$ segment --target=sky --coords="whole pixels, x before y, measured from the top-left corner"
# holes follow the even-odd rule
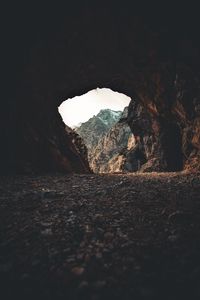
[[[77,96],[73,98],[64,101],[58,108],[59,113],[60,113],[65,124],[71,127],[75,127],[81,123],[86,122],[90,118],[97,114],[102,109],[108,108],[117,111],[123,111],[124,107],[128,105],[131,99],[131,98],[121,93],[115,92],[110,89],[106,88],[98,88],[93,90],[92,90],[85,94],[81,96]]]

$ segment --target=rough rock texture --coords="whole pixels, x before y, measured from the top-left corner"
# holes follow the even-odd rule
[[[176,99],[173,105],[172,110],[176,117],[182,133],[182,150],[184,157],[184,161],[185,169],[199,169],[200,167],[199,161],[200,155],[200,81],[199,74],[194,72],[193,70],[185,65],[179,65],[177,69],[178,71],[176,77],[175,83]]]
[[[66,131],[68,135],[72,138],[72,142],[75,147],[75,148],[81,159],[81,161],[83,161],[85,165],[86,169],[90,170],[88,159],[88,150],[83,140],[80,135],[77,134],[75,130],[66,125],[65,128]]]
[[[199,237],[200,227],[200,203],[199,199],[200,191],[200,175],[175,173],[150,174],[104,175],[66,175],[30,176],[9,176],[1,178],[0,187],[0,265],[1,299],[42,300],[92,300],[96,299],[103,300],[145,300],[149,299],[164,300],[174,299],[178,300],[199,299],[200,293],[200,241]]]
[[[149,98],[142,89],[138,94],[141,101],[131,101],[129,108],[129,124],[135,136],[139,138],[144,147],[145,154],[148,160],[147,167],[143,166],[142,171],[169,171],[185,169],[199,169],[200,132],[200,99],[199,95],[200,87],[199,80],[189,67],[188,69],[185,65],[177,65],[176,70],[176,78],[171,83],[171,96],[170,101],[161,102],[162,93],[167,96],[168,92],[165,89],[163,80],[161,75],[166,72],[162,70],[161,74],[157,75],[156,80],[153,76],[154,81],[148,83],[155,87],[158,99],[154,98],[152,102],[149,102]],[[153,88],[149,86],[148,88]]]
[[[144,106],[132,100],[129,106],[128,122],[134,134],[136,140],[136,144],[140,149],[141,153],[148,162],[144,165],[143,165],[140,171],[165,171],[182,170],[182,163],[181,134],[178,126],[174,123],[170,123],[148,112]]]
[[[108,133],[99,140],[98,144],[95,148],[92,153],[91,166],[94,172],[112,172],[119,171],[121,170],[120,165],[121,165],[118,161],[117,157],[122,155],[123,150],[127,147],[127,143],[130,135],[131,135],[131,132],[130,127],[122,122],[119,122],[113,126]],[[115,162],[117,165],[119,166],[115,166]]]
[[[107,134],[106,134],[99,140],[98,144],[91,153],[90,165],[92,169],[95,173],[105,173],[124,172],[137,171],[140,166],[139,164],[138,149],[138,145],[135,144],[135,139],[127,122],[128,111],[128,107],[126,107],[123,112],[119,121],[114,125],[112,127]]]
[[[150,138],[158,141],[152,142],[161,157],[153,156],[160,170],[176,170],[181,169],[181,163],[187,169],[195,169],[200,167],[199,156],[200,142],[199,115],[200,59],[199,22],[198,9],[193,8],[192,14],[184,4],[163,7],[162,3],[154,8],[151,2],[138,10],[133,0],[124,5],[117,1],[94,3],[88,0],[86,4],[75,2],[70,6],[67,1],[64,9],[49,5],[22,6],[18,4],[4,12],[6,29],[2,38],[3,61],[2,68],[4,81],[1,97],[2,101],[0,123],[0,160],[1,172],[27,169],[78,171],[85,171],[85,167],[69,137],[66,136],[62,122],[58,115],[57,108],[63,100],[81,94],[97,87],[107,87],[126,94],[136,101],[138,105],[142,107],[150,120],[155,119],[155,128]],[[183,141],[180,148],[180,137]]]
[[[97,115],[92,117],[88,121],[81,124],[80,127],[75,128],[75,131],[80,135],[84,142],[88,150],[88,159],[90,163],[92,159],[94,154],[94,148],[97,146],[98,142],[101,138],[103,136],[107,133],[112,126],[114,124],[120,119],[122,112],[120,111],[114,111],[110,109],[102,109]]]

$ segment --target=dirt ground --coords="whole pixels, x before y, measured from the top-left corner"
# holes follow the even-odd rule
[[[107,299],[175,299],[200,299],[200,175],[196,174],[173,173],[161,174],[152,174],[74,175],[6,176],[0,179],[0,299],[86,299],[90,300]]]

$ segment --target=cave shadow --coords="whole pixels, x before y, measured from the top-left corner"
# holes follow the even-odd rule
[[[182,171],[183,169],[183,163],[182,142],[181,128],[175,123],[172,123],[168,124],[164,134],[162,138],[162,143],[165,154],[167,167],[167,171],[171,172],[178,171]]]

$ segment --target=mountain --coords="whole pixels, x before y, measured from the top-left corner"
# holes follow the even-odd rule
[[[88,149],[88,157],[90,168],[96,173],[132,172],[137,171],[140,167],[141,163],[144,163],[145,157],[141,156],[141,150],[138,143],[135,139],[127,122],[128,112],[128,107],[125,107],[124,111],[114,111],[109,109],[101,110],[97,115],[92,117],[86,123],[82,123],[80,127],[75,129],[78,134],[80,135]]]
[[[84,141],[85,145],[87,146],[88,152],[88,157],[89,161],[90,161],[93,150],[97,145],[100,138],[104,136],[110,129],[120,118],[123,112],[119,111],[115,111],[110,109],[102,109],[95,117],[95,115],[86,122],[82,123],[80,127],[76,127],[75,130],[81,137]]]
[[[108,125],[108,128],[112,128],[110,127],[117,122],[121,117],[122,115],[122,111],[116,111],[109,109],[102,109],[104,110],[100,110],[100,111],[97,115],[96,117],[100,119],[107,127]]]
[[[100,138],[97,145],[93,150],[91,154],[90,165],[91,169],[96,173],[103,173],[126,172],[133,172],[138,170],[139,166],[139,159],[142,160],[139,156],[140,156],[140,151],[138,148],[137,144],[129,126],[127,123],[128,107],[126,107],[121,115],[121,117],[118,122],[114,124],[106,134]]]

